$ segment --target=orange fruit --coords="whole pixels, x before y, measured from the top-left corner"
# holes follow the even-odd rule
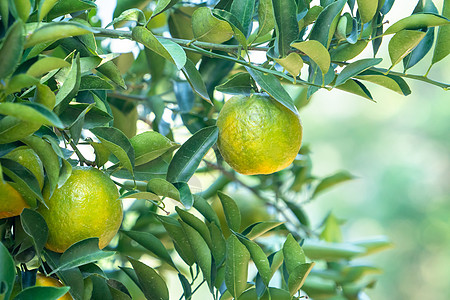
[[[239,95],[231,98],[225,103],[218,116],[217,123],[219,134],[217,145],[224,159],[233,169],[242,174],[248,175],[261,174],[270,174],[281,170],[290,165],[295,158],[300,148],[302,139],[302,126],[298,115],[268,96],[259,94],[249,96]]]
[[[58,287],[62,287],[64,286],[60,281],[55,278],[51,277],[47,277],[41,274],[37,274],[36,279],[36,286],[41,286]],[[57,299],[60,300],[71,300],[73,299],[69,293],[68,291],[65,295]]]
[[[8,182],[0,182],[0,219],[20,215],[23,209],[29,206],[24,198],[16,188],[18,186],[13,182]],[[42,163],[37,154],[31,149],[25,146],[21,146],[8,153],[3,157],[16,161],[31,171],[36,178],[41,189],[42,189],[44,182],[44,172]]]
[[[113,181],[104,173],[96,168],[88,167],[74,167],[71,175],[63,186],[57,188],[50,198],[48,187],[43,189],[43,196],[48,209],[44,205],[40,205],[38,212],[44,217],[49,229],[49,236],[47,241],[46,248],[56,252],[63,252],[73,244],[82,240],[93,237],[99,237],[99,247],[103,248],[110,242],[117,232],[121,224],[123,213],[122,204],[119,198],[119,193],[117,188]]]

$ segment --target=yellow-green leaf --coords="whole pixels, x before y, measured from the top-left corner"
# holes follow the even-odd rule
[[[293,52],[289,54],[286,57],[274,60],[279,64],[295,78],[299,75],[303,66],[303,61],[300,56],[299,54]]]
[[[377,10],[378,5],[378,1],[370,0],[357,0],[358,6],[358,10],[360,14],[361,18],[362,23],[367,23],[372,20]]]
[[[425,32],[413,30],[403,30],[398,32],[394,35],[390,41],[388,46],[389,54],[392,64],[391,68],[397,64],[416,47],[426,34]]]
[[[192,27],[195,38],[200,41],[220,44],[221,43],[231,39],[234,34],[233,30],[230,24],[227,22],[214,17],[210,9],[206,7],[203,7],[198,9],[193,13],[192,18]]]
[[[323,74],[327,73],[329,69],[331,60],[329,53],[325,47],[318,41],[314,40],[311,40],[302,42],[292,43],[291,46],[301,51],[311,58],[319,67]]]

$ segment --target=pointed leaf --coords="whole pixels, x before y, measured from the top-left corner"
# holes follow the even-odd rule
[[[299,30],[296,13],[297,13],[297,6],[295,0],[272,0],[275,19],[276,23],[275,23],[277,42],[277,51],[281,57],[285,57],[289,53],[291,44],[294,40],[298,39],[299,34]]]
[[[50,11],[48,14],[48,19],[51,20],[57,17],[81,11],[97,8],[96,4],[92,1],[86,0],[75,0],[65,1],[59,0]]]
[[[300,75],[301,70],[303,66],[303,61],[300,56],[299,54],[293,52],[284,57],[285,58],[275,59],[275,60],[278,64],[282,66],[287,72],[291,74],[294,78]]]
[[[40,257],[42,249],[43,249],[47,241],[48,235],[48,228],[46,223],[44,219],[40,214],[33,210],[26,208],[21,212],[20,219],[23,228],[26,233],[32,238],[35,249],[38,257]]]
[[[192,88],[195,93],[212,105],[213,105],[210,99],[204,82],[199,72],[191,60],[187,59],[186,63],[182,69],[183,74],[184,74]]]
[[[248,251],[244,245],[240,242],[236,236],[230,235],[226,243],[226,250],[225,273],[225,282],[227,289],[234,298],[238,298],[247,287],[248,263],[250,259],[250,255]]]
[[[265,222],[260,222],[252,225],[246,228],[242,233],[244,235],[249,239],[252,240],[262,235],[276,227],[284,223],[285,222],[271,221],[263,221]]]
[[[368,0],[357,0],[358,6],[358,10],[361,18],[361,22],[363,23],[367,23],[371,21],[375,14],[377,10],[378,5],[378,1]]]
[[[150,180],[149,179],[147,186],[147,190],[148,190],[158,195],[163,197],[167,197],[175,200],[180,201],[180,193],[174,185],[166,180],[161,178],[154,178]]]
[[[15,265],[14,261],[12,257],[3,243],[0,243],[0,259],[2,266],[0,269],[0,284],[1,288],[0,292],[0,296],[8,300],[10,296],[13,289],[16,273]]]
[[[222,232],[216,224],[217,223],[208,223],[208,228],[211,234],[212,246],[211,250],[215,260],[216,264],[216,265],[220,265],[224,262],[226,255],[226,241],[224,237]]]
[[[14,299],[21,300],[55,300],[59,299],[65,295],[70,289],[70,287],[65,287],[43,286],[33,286],[25,289],[20,292]]]
[[[302,248],[297,241],[293,238],[292,234],[289,234],[283,246],[283,250],[284,262],[286,266],[288,273],[288,274],[292,274],[297,267],[302,264],[306,262],[306,259],[305,254]]]
[[[258,22],[259,26],[258,31],[258,36],[263,36],[268,33],[274,28],[275,24],[275,19],[273,9],[273,5],[272,0],[261,0],[259,1],[258,10]]]
[[[38,21],[42,21],[42,20],[54,6],[59,0],[42,0],[39,2],[38,11]]]
[[[134,191],[129,191],[123,194],[120,198],[121,199],[129,198],[136,199],[142,199],[152,201],[160,202],[161,200],[156,194],[149,192],[144,192],[133,190]]]
[[[134,150],[130,142],[126,136],[119,130],[115,128],[111,127],[97,127],[89,130],[98,137],[97,138],[116,156],[124,167],[132,173],[134,168],[135,156]]]
[[[371,82],[379,85],[405,96],[409,95],[411,92],[407,84],[401,77],[388,74],[389,75],[384,75],[381,73],[368,73],[364,72],[355,77],[355,78]]]
[[[19,119],[26,121],[32,120],[37,123],[44,125],[54,126],[60,128],[65,128],[58,116],[50,110],[41,104],[35,103],[16,103],[6,102],[4,103],[0,103],[0,114],[13,116]]]
[[[161,37],[157,37],[152,34],[149,30],[144,27],[140,26],[135,26],[132,31],[132,36],[134,40],[142,44],[146,47],[152,50],[158,54],[171,62],[176,65],[177,68],[180,69],[185,65],[186,61],[186,54],[182,48],[177,44],[167,39]]]
[[[24,25],[22,21],[18,20],[9,28],[4,39],[0,49],[0,79],[4,79],[14,71],[19,62],[22,55],[23,50],[24,38]]]
[[[220,44],[230,39],[234,34],[233,30],[230,24],[227,22],[219,19],[214,16],[209,8],[205,7],[200,7],[193,13],[192,18],[192,27],[195,38],[200,41]]]
[[[177,182],[187,182],[195,172],[202,159],[217,140],[218,136],[218,129],[216,126],[212,126],[201,129],[197,132],[183,144],[174,156],[169,166],[169,170],[167,173],[167,180],[172,183]]]
[[[442,16],[437,15],[429,13],[417,13],[419,14],[414,14],[398,21],[392,25],[385,31],[384,35],[394,34],[406,29],[409,30],[415,30],[427,27],[441,26],[450,24],[449,20]]]
[[[135,136],[130,139],[130,143],[131,143],[134,149],[135,153],[135,165],[141,165],[153,160],[159,157],[165,153],[173,150],[179,147],[179,145],[173,142],[166,137],[159,133],[155,131],[146,131]]]
[[[132,21],[137,22],[138,25],[145,25],[146,21],[146,19],[144,13],[139,9],[135,8],[131,8],[121,13],[119,17],[112,19],[114,20],[105,27],[108,27],[114,25],[120,22],[127,21]]]
[[[81,79],[80,66],[80,55],[78,52],[72,62],[71,68],[65,79],[63,84],[56,95],[55,112],[58,114],[65,110],[65,109],[73,98],[75,97],[78,92],[79,87]]]
[[[319,15],[311,31],[309,38],[311,40],[316,40],[320,42],[324,46],[328,49],[330,43],[335,31],[340,14],[343,8],[347,1],[345,0],[338,0],[327,6]]]
[[[340,74],[338,74],[335,85],[336,86],[340,85],[344,83],[349,79],[374,66],[380,63],[383,60],[380,58],[370,58],[368,59],[362,59],[349,64],[342,70]]]
[[[242,0],[240,1],[233,1],[231,5],[230,13],[234,15],[239,21],[242,24],[243,28],[243,33],[247,38],[251,31],[252,20],[253,18],[255,4],[256,0]]]
[[[245,72],[239,72],[232,76],[224,83],[220,85],[216,86],[216,90],[226,94],[240,95],[242,94],[249,95],[253,92],[252,85],[252,80],[250,74]]]
[[[89,238],[71,245],[61,256],[59,262],[59,266],[50,273],[49,275],[53,274],[61,270],[62,271],[74,268],[83,265],[97,261],[101,259],[109,257],[115,254],[111,251],[103,251],[99,249],[99,238]]]
[[[177,269],[170,256],[167,250],[162,243],[159,238],[148,232],[132,231],[120,231],[124,234],[135,241],[143,247],[150,251],[158,257],[163,260],[175,269]]]
[[[203,222],[195,216],[188,212],[181,209],[177,207],[175,207],[176,211],[180,217],[183,221],[185,223],[197,231],[201,236],[204,240],[210,249],[212,244],[211,237],[209,230],[205,223]]]
[[[177,3],[180,0],[158,0],[156,7],[153,12],[152,17],[153,17],[159,14],[168,9]]]
[[[307,276],[308,276],[312,269],[315,263],[313,262],[311,263],[304,263],[299,265],[289,274],[288,285],[289,290],[291,297],[302,287],[304,283]]]
[[[139,261],[132,258],[128,256],[128,259],[132,265],[135,271],[140,284],[140,288],[141,288],[146,298],[150,300],[169,300],[169,292],[166,284],[163,278],[152,268]]]
[[[193,196],[191,192],[188,184],[184,182],[176,182],[172,184],[178,189],[178,190],[180,194],[180,201],[184,206],[186,209],[190,209],[192,207],[194,200]]]
[[[351,79],[345,82],[345,83],[338,86],[336,88],[362,97],[372,101],[374,101],[370,91],[365,87],[366,86],[357,80]]]
[[[316,197],[319,194],[333,186],[346,181],[354,179],[355,177],[351,174],[345,171],[342,171],[327,177],[323,178],[319,184],[318,184],[313,193],[312,198]]]
[[[320,241],[306,240],[302,247],[307,257],[311,259],[315,259],[329,261],[337,261],[341,259],[346,259],[348,260],[354,257],[364,254],[366,250],[362,247],[346,243],[331,243]]]
[[[265,73],[246,67],[246,71],[247,70],[258,85],[277,101],[284,106],[293,112],[293,113],[298,114],[297,110],[291,97],[282,86],[279,80],[273,75],[269,73]]]
[[[94,32],[94,30],[88,27],[75,22],[62,22],[58,23],[51,23],[43,26],[39,28],[35,31],[26,39],[25,43],[24,48],[28,48],[36,45],[41,43],[52,42],[68,37],[77,36]]]
[[[324,75],[328,72],[331,62],[330,55],[327,50],[320,42],[313,40],[301,42],[291,44],[291,46],[303,52],[309,57],[318,65]]]
[[[211,223],[215,223],[216,225],[220,227],[220,222],[216,212],[214,210],[211,206],[204,198],[199,195],[195,194],[197,195],[194,195],[194,205],[195,209],[201,213],[205,218],[207,220]]]
[[[32,76],[36,77],[38,78],[52,70],[58,69],[66,67],[70,67],[70,64],[66,61],[60,58],[52,57],[46,57],[37,61],[27,70],[26,74]]]
[[[227,195],[219,191],[218,194],[220,200],[222,205],[228,226],[231,230],[238,232],[240,230],[241,222],[241,216],[240,211],[237,205],[233,199]]]
[[[438,31],[436,42],[432,60],[432,65],[439,61],[445,58],[450,52],[450,26],[441,26]],[[450,1],[444,0],[442,12],[442,15],[448,19],[450,16]]]

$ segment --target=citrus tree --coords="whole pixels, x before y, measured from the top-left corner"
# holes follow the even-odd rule
[[[383,249],[391,243],[383,238],[346,242],[340,230],[341,220],[330,213],[318,227],[312,227],[303,206],[329,188],[354,177],[347,171],[339,171],[323,179],[313,175],[309,145],[303,145],[299,112],[319,89],[339,89],[374,101],[366,83],[379,85],[406,96],[411,93],[406,80],[419,80],[446,90],[450,85],[426,77],[430,69],[450,52],[449,1],[445,0],[441,11],[429,0],[405,7],[413,14],[398,21],[388,16],[394,0],[269,0],[218,0],[198,1],[158,0],[118,0],[112,23],[102,28],[95,2],[87,0],[14,0],[0,1],[0,299],[195,299],[199,292],[209,291],[212,299],[297,299],[307,296],[314,299],[358,299],[375,283],[370,274],[381,272],[374,266],[353,261]],[[135,42],[133,53],[114,53],[111,49],[115,38]],[[433,51],[429,70],[415,75],[406,72]],[[387,47],[390,61],[375,57],[381,47]]]

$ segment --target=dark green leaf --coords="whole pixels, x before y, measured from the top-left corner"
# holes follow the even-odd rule
[[[240,211],[236,203],[232,198],[225,194],[221,192],[217,192],[222,205],[228,226],[231,230],[238,232],[240,230],[241,222],[241,216]]]
[[[35,249],[39,258],[42,250],[47,242],[48,234],[48,228],[46,223],[44,219],[40,214],[33,210],[26,208],[21,212],[20,219],[23,228],[26,233],[32,238]]]
[[[0,243],[0,260],[1,264],[0,273],[0,296],[3,299],[9,299],[10,296],[13,289],[16,273],[15,264],[13,259],[7,249],[1,241]]]
[[[216,223],[208,223],[208,227],[211,235],[212,244],[212,248],[211,248],[215,261],[216,265],[221,265],[225,259],[226,255],[226,242],[222,232]]]
[[[212,105],[212,103],[207,92],[205,84],[199,72],[191,60],[187,59],[186,63],[182,69],[183,74],[184,74],[192,88],[195,93]]]
[[[240,1],[233,1],[231,5],[230,13],[235,16],[242,25],[243,29],[243,31],[242,31],[247,38],[251,32],[251,28],[254,10],[256,0],[242,0]]]
[[[188,225],[197,231],[201,236],[204,240],[210,249],[212,244],[211,237],[209,230],[205,223],[192,214],[179,208],[180,207],[175,207],[176,211],[182,220]]]
[[[247,287],[248,265],[250,259],[250,255],[248,251],[244,245],[240,242],[236,236],[230,235],[226,243],[225,277],[225,282],[227,289],[234,298],[238,298]]]
[[[59,262],[59,266],[50,273],[53,274],[59,271],[62,271],[70,269],[86,264],[97,261],[101,259],[109,257],[114,254],[114,252],[108,251],[103,251],[99,249],[99,238],[89,238],[71,245],[61,256]]]
[[[446,18],[442,16],[429,13],[417,13],[419,14],[414,14],[398,21],[392,25],[385,31],[384,35],[394,34],[406,29],[409,30],[415,30],[427,27],[441,26],[450,24],[450,21]]]
[[[246,67],[247,70],[255,81],[260,85],[262,89],[268,93],[273,98],[281,104],[293,112],[293,113],[298,114],[297,110],[292,99],[286,91],[282,86],[279,80],[273,75],[269,73],[265,73]]]
[[[195,196],[194,194],[194,205],[193,203],[194,208],[202,214],[209,222],[214,223],[218,226],[220,227],[220,222],[218,217],[216,213],[209,203],[202,197],[201,196],[196,194]]]
[[[180,193],[174,185],[166,180],[161,178],[154,178],[150,180],[149,179],[147,186],[147,190],[148,190],[158,195],[163,197],[167,197],[175,200],[180,201]]]
[[[216,126],[212,126],[201,129],[197,132],[183,144],[174,156],[169,166],[169,170],[167,173],[167,180],[173,183],[176,182],[187,182],[195,172],[202,159],[217,140],[218,136],[218,129]]]
[[[367,59],[362,59],[349,64],[345,67],[337,77],[336,80],[335,87],[344,83],[349,79],[374,66],[380,63],[383,60],[380,58],[369,58]]]
[[[244,235],[249,239],[252,240],[264,234],[274,228],[284,223],[285,222],[271,221],[263,221],[265,222],[260,222],[252,225],[245,229],[242,233]]]
[[[351,79],[345,82],[345,83],[341,85],[336,87],[336,88],[347,92],[352,93],[372,101],[374,101],[370,91],[365,87],[366,86],[357,80]]]
[[[90,75],[86,75],[81,77],[79,91],[88,90],[111,90],[115,88],[109,83],[105,80],[99,77],[99,76]]]
[[[152,234],[148,232],[130,231],[122,231],[122,233],[132,239],[145,248],[153,253],[159,258],[163,260],[173,267],[176,271],[177,269],[164,245],[161,243],[160,239],[156,237]]]
[[[28,36],[25,42],[24,48],[27,48],[43,43],[51,42],[68,37],[81,35],[86,34],[93,32],[93,29],[75,22],[62,22],[58,23],[56,22],[54,23],[50,23],[43,26],[34,31],[30,36]]]
[[[23,48],[24,42],[24,25],[22,21],[18,20],[11,26],[7,32],[0,49],[0,79],[4,79],[14,71],[19,62],[22,55]]]
[[[303,263],[299,265],[289,274],[288,285],[289,291],[291,296],[292,296],[302,287],[304,283],[306,278],[312,269],[315,263],[313,262],[311,263]]]
[[[340,14],[343,8],[346,3],[346,0],[337,0],[337,1],[327,6],[319,15],[313,27],[309,36],[310,40],[316,40],[318,41],[327,48],[329,47],[330,43],[335,31]]]
[[[293,238],[292,234],[289,234],[283,246],[283,250],[284,262],[286,266],[288,273],[289,274],[293,273],[296,268],[300,265],[306,262],[305,254],[302,248],[297,241]]]
[[[223,93],[237,95],[250,95],[253,90],[252,84],[253,85],[251,77],[249,73],[244,72],[240,72],[235,74],[231,77],[224,83],[216,87],[216,90]]]
[[[290,49],[290,44],[294,41],[298,39],[299,35],[299,29],[296,15],[297,9],[295,0],[272,0],[274,13],[276,23],[276,30],[277,46],[276,51],[281,57],[285,57],[289,53]]]
[[[97,7],[93,1],[85,0],[59,0],[53,7],[48,14],[48,19],[51,20],[57,17],[65,15],[72,13],[81,11],[85,10],[94,9]]]
[[[191,192],[188,184],[184,182],[176,182],[172,184],[178,189],[178,190],[180,194],[180,201],[184,206],[186,209],[190,209],[192,207],[194,200],[193,196]]]
[[[127,21],[132,21],[137,22],[138,25],[145,25],[146,21],[146,19],[144,13],[139,9],[135,8],[131,8],[121,13],[119,17],[112,19],[114,20],[105,27],[108,27],[114,25],[120,22]]]
[[[135,271],[140,284],[140,288],[141,288],[146,298],[150,300],[169,300],[169,292],[166,284],[163,278],[152,268],[139,261],[129,257],[128,259],[131,263]]]
[[[292,298],[289,293],[285,290],[272,287],[270,287],[259,299],[259,297],[257,293],[257,290],[253,288],[246,291],[240,296],[239,300],[253,300],[257,299],[262,300],[268,300],[272,299],[281,300],[291,300]]]
[[[111,80],[116,84],[122,88],[126,90],[126,86],[119,69],[117,67],[112,61],[106,61],[108,62],[102,64],[96,68],[99,72]]]
[[[212,288],[211,270],[212,262],[212,258],[210,250],[207,244],[204,239],[197,230],[180,220],[181,225],[188,240],[190,246],[194,255],[196,263],[198,264],[202,272],[204,278],[207,282],[209,287]]]
[[[89,130],[98,137],[97,138],[116,156],[124,167],[132,173],[133,173],[135,159],[135,155],[133,147],[127,137],[119,130],[115,128],[111,127],[97,127]]]
[[[0,103],[0,114],[13,116],[17,118],[25,121],[32,120],[43,125],[54,126],[60,128],[65,128],[58,116],[51,111],[43,105],[38,103],[16,103],[6,102],[4,103]]]
[[[177,3],[180,0],[158,0],[156,7],[153,12],[152,17],[153,17],[159,14],[168,9]]]
[[[72,65],[70,70],[65,79],[63,84],[60,88],[56,96],[56,103],[55,112],[59,114],[67,107],[69,103],[72,99],[78,92],[79,87],[81,79],[80,68],[80,56],[78,52],[75,57],[72,61]]]
[[[70,287],[63,287],[43,286],[33,286],[25,289],[17,295],[14,299],[21,300],[55,300],[59,299],[69,291]]]
[[[59,117],[66,127],[69,127],[76,122],[76,120],[80,115],[84,114],[83,129],[90,129],[95,127],[104,126],[113,119],[111,115],[105,112],[96,106],[91,104],[83,103],[74,103],[69,105]]]
[[[189,282],[185,276],[180,273],[178,273],[178,276],[180,281],[183,288],[184,294],[185,299],[191,299],[192,295],[192,291],[191,286]]]

